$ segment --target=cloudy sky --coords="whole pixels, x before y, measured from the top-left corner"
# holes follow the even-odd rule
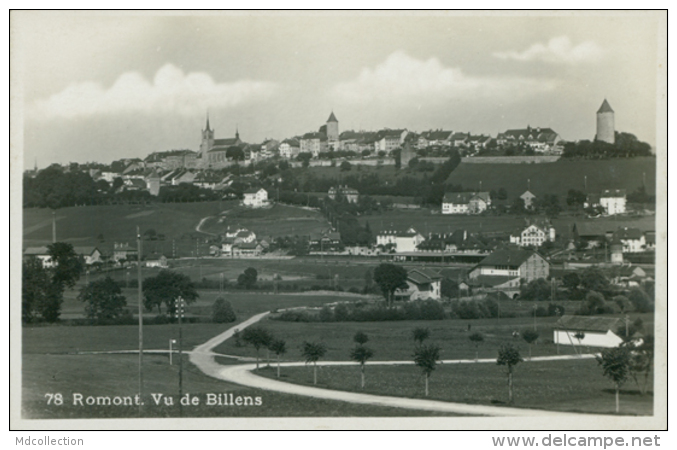
[[[24,161],[31,168],[36,157],[40,168],[54,162],[110,161],[125,157],[141,157],[155,151],[183,148],[197,150],[207,110],[217,138],[232,137],[237,126],[245,142],[260,142],[266,138],[282,139],[317,129],[334,110],[342,130],[404,127],[415,132],[435,128],[491,134],[528,125],[553,128],[566,140],[594,138],[596,110],[606,97],[616,112],[616,127],[654,145],[656,141],[656,118],[658,15],[642,14],[522,17],[514,14],[499,16],[444,15],[439,13],[246,14],[203,14],[43,13],[13,13],[14,68],[23,93]]]

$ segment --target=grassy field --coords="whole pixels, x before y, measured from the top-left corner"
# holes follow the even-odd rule
[[[326,229],[328,225],[326,219],[318,212],[290,206],[276,205],[269,209],[255,210],[243,208],[233,201],[217,202],[181,203],[157,203],[146,205],[116,205],[61,208],[56,213],[57,239],[77,245],[94,245],[104,252],[111,253],[115,242],[124,242],[134,245],[136,238],[136,227],[139,226],[141,233],[151,229],[165,236],[164,241],[144,241],[144,253],[158,251],[170,257],[176,252],[176,257],[208,255],[208,246],[204,243],[209,233],[216,234],[241,227],[249,228],[260,236],[303,235]],[[23,211],[24,247],[46,245],[52,241],[52,212],[48,209],[28,208]],[[208,234],[196,232],[196,228],[203,218],[207,218],[200,229]],[[99,235],[103,236],[105,242],[100,242]]]
[[[562,361],[526,361],[516,366],[514,378],[514,406],[519,407],[562,411],[605,414],[613,414],[615,410],[615,396],[611,383],[603,377],[601,369],[595,360],[585,359],[575,359]],[[474,404],[505,405],[508,397],[505,368],[491,363],[442,364],[434,371],[429,381],[430,399]],[[352,367],[328,366],[318,369],[318,387],[331,389],[416,398],[425,398],[424,381],[420,369],[412,365],[395,366],[366,366],[366,385],[363,391],[360,386],[360,372],[357,366]],[[653,415],[653,394],[640,395],[639,390],[629,382],[624,387],[621,393],[621,413],[633,415]],[[312,367],[283,367],[281,374],[281,380],[306,385],[313,385]],[[275,377],[275,369],[269,368],[257,371],[264,376]]]
[[[24,355],[22,362],[22,418],[27,419],[109,418],[159,417],[180,417],[177,360],[170,367],[167,356],[146,355],[144,359],[144,405],[141,410],[136,406],[88,406],[73,405],[74,394],[80,394],[85,398],[89,396],[134,396],[138,391],[138,355],[56,355],[32,353]],[[367,417],[448,415],[374,406],[356,405],[344,402],[315,399],[247,388],[207,377],[190,364],[186,362],[183,373],[183,393],[200,399],[200,406],[184,406],[182,417],[340,417],[363,416]],[[210,406],[206,404],[207,394],[220,394],[231,393],[235,396],[261,398],[261,406]],[[151,392],[174,399],[174,405],[156,405],[150,396]],[[64,405],[47,404],[47,393],[60,393],[64,399]]]
[[[461,229],[465,229],[470,232],[495,233],[509,233],[523,226],[527,217],[510,215],[496,216],[448,215],[439,214],[439,210],[419,209],[421,210],[398,210],[388,211],[375,215],[362,216],[358,219],[362,225],[368,223],[374,234],[380,230],[397,229],[404,229],[412,226],[418,231],[425,235],[429,233],[447,233]],[[571,238],[573,224],[590,222],[607,225],[610,230],[614,230],[621,226],[636,227],[645,230],[655,230],[655,217],[651,216],[618,218],[614,217],[607,217],[592,219],[582,216],[563,215],[552,221],[558,237]],[[540,218],[537,216],[528,216],[529,219]]]
[[[525,357],[529,352],[528,345],[520,338],[512,338],[512,332],[534,327],[534,320],[530,316],[503,319],[453,320],[423,321],[361,322],[322,323],[318,322],[305,323],[287,322],[265,319],[259,323],[273,334],[287,341],[287,352],[284,356],[284,360],[295,361],[303,360],[300,347],[304,341],[321,341],[328,347],[324,360],[349,360],[350,350],[353,346],[353,335],[360,330],[369,336],[368,346],[374,350],[374,360],[411,360],[414,347],[412,332],[415,327],[427,327],[431,332],[430,342],[440,344],[442,351],[440,356],[444,359],[474,359],[477,351],[480,358],[494,358],[500,345],[506,343],[511,343],[517,346]],[[536,317],[536,328],[540,335],[536,345],[532,345],[532,356],[539,356],[577,354],[572,346],[559,345],[559,349],[552,342],[552,328],[557,319],[553,317]],[[216,347],[215,351],[230,355],[254,357],[256,353],[252,347],[238,346],[235,340],[229,340]],[[481,332],[485,339],[477,350],[468,337],[472,332]],[[653,316],[649,314],[631,315],[631,320],[641,316],[647,330],[653,330]],[[577,349],[585,353],[589,349]],[[472,328],[469,334],[468,325]]]
[[[246,228],[252,230],[260,236],[279,237],[277,236],[297,235],[301,236],[327,229],[329,225],[326,219],[317,211],[291,206],[276,204],[270,208],[264,209],[251,209],[238,206],[225,211],[217,217],[211,218],[205,221],[201,229],[206,232],[223,233],[229,226],[232,231],[239,228]]]
[[[642,158],[574,161],[562,159],[554,163],[530,164],[460,164],[446,181],[452,184],[461,184],[465,188],[478,188],[481,180],[483,190],[506,189],[510,200],[522,194],[528,188],[528,179],[532,190],[536,195],[553,194],[565,197],[569,189],[576,189],[585,192],[585,178],[587,175],[587,192],[598,192],[604,189],[626,189],[629,194],[640,186],[645,173],[648,192],[656,192],[656,159],[651,157]]]

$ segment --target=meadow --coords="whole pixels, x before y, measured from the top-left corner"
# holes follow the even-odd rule
[[[493,363],[439,364],[429,379],[430,397],[425,397],[423,376],[419,368],[413,365],[386,366],[368,365],[365,370],[366,384],[363,390],[360,385],[360,370],[358,366],[322,366],[318,368],[317,387],[330,389],[415,398],[426,398],[443,401],[500,406],[506,406],[508,397],[506,369]],[[573,359],[560,361],[526,361],[515,366],[513,407],[584,413],[615,414],[615,392],[610,382],[602,376],[601,369],[595,359]],[[622,388],[620,399],[620,413],[630,415],[653,415],[653,397],[651,387],[648,394],[642,395],[631,381]],[[280,380],[305,385],[313,385],[312,366],[302,367],[282,367]],[[275,368],[262,368],[256,373],[275,379]]]
[[[467,189],[478,189],[481,181],[482,190],[488,191],[503,188],[508,192],[509,202],[521,195],[530,185],[533,193],[537,195],[550,194],[558,194],[561,203],[571,188],[585,192],[597,193],[604,189],[626,189],[629,194],[643,184],[643,173],[645,177],[647,192],[656,192],[656,159],[652,157],[639,157],[630,159],[588,160],[575,160],[561,159],[553,163],[531,164],[473,164],[461,163],[448,178],[447,182],[456,185],[460,184]]]
[[[441,359],[474,359],[477,355],[481,358],[495,358],[500,344],[511,343],[518,347],[525,358],[529,353],[528,345],[521,337],[513,338],[513,332],[536,328],[540,336],[536,344],[532,345],[532,356],[573,355],[591,350],[565,345],[556,345],[552,342],[553,330],[557,317],[526,317],[511,318],[459,320],[367,322],[313,322],[307,323],[278,321],[265,317],[259,324],[277,337],[285,340],[287,344],[287,353],[283,356],[283,360],[296,361],[302,360],[301,347],[305,341],[321,341],[327,346],[327,352],[323,360],[350,361],[350,351],[354,345],[353,336],[359,331],[366,333],[369,338],[368,346],[374,350],[373,360],[379,361],[398,360],[411,361],[415,344],[411,335],[415,328],[424,327],[430,330],[429,342],[441,345]],[[257,354],[252,347],[237,344],[236,340],[232,339],[224,342],[215,348],[215,352],[238,356],[253,357]],[[653,330],[653,314],[630,314],[631,321],[638,317],[642,318],[646,330]],[[483,333],[484,341],[477,348],[469,339],[469,335],[475,332]]]
[[[186,361],[183,367],[183,393],[198,397],[202,402],[197,406],[184,407],[182,412],[178,405],[179,392],[178,385],[179,372],[178,357],[170,366],[166,355],[144,355],[144,405],[140,410],[138,406],[91,405],[73,405],[74,394],[81,394],[85,398],[89,396],[134,396],[138,391],[138,356],[114,354],[86,355],[61,355],[32,353],[22,356],[22,407],[21,414],[23,419],[121,418],[150,417],[154,418],[175,417],[335,417],[442,416],[453,415],[376,406],[356,405],[345,402],[316,399],[248,388],[208,377]],[[261,398],[261,406],[208,406],[206,402],[207,394],[218,394],[231,393],[235,396]],[[162,394],[166,397],[173,397],[175,402],[172,406],[156,405],[150,397],[150,393]],[[47,393],[60,393],[65,401],[63,405],[47,404]],[[220,358],[223,365],[226,359]]]

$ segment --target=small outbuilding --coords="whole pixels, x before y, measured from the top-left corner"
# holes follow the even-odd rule
[[[619,346],[624,340],[615,332],[622,321],[618,318],[590,316],[564,315],[558,320],[553,329],[553,340],[555,344],[568,345],[577,345],[589,347],[593,347],[610,348]]]

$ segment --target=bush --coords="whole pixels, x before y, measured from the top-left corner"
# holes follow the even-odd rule
[[[322,322],[333,322],[334,320],[334,312],[330,307],[325,305],[320,311],[319,316],[319,320]]]
[[[227,323],[236,321],[236,316],[234,312],[230,303],[223,298],[219,297],[221,298],[217,298],[212,307],[212,321],[215,323]]]
[[[349,312],[347,307],[343,304],[338,304],[334,309],[334,320],[338,322],[341,322],[349,320]]]
[[[481,312],[476,302],[472,301],[453,301],[452,304],[452,311],[458,318],[466,320],[473,319],[478,319],[483,317]]]
[[[272,316],[271,319],[276,320],[291,322],[301,322],[305,323],[312,322],[316,322],[322,319],[317,316],[306,311],[290,310],[289,311],[285,311],[277,316]]]

